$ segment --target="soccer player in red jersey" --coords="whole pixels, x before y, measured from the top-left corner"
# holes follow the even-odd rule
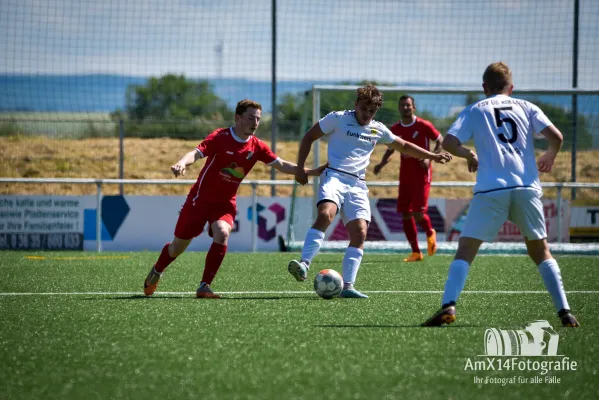
[[[171,169],[175,177],[185,175],[187,167],[203,157],[207,159],[181,210],[175,229],[173,240],[165,245],[158,259],[144,282],[144,292],[147,297],[153,294],[166,267],[185,251],[193,238],[201,234],[206,223],[209,223],[209,233],[213,238],[213,242],[207,254],[201,283],[196,293],[198,298],[220,298],[211,290],[210,286],[226,254],[228,241],[236,213],[236,193],[241,182],[258,161],[287,174],[295,175],[297,168],[296,164],[278,158],[268,146],[254,135],[260,123],[262,108],[259,103],[245,99],[236,105],[234,127],[217,129],[209,135],[193,150],[185,154]],[[305,171],[308,175],[319,176],[326,166]]]
[[[404,231],[413,253],[403,261],[408,262],[423,261],[423,255],[418,246],[416,220],[427,235],[427,252],[429,256],[435,255],[437,249],[436,232],[432,226],[430,218],[427,213],[428,207],[428,200],[432,175],[432,166],[430,160],[414,158],[402,152],[400,166],[399,189],[397,205],[397,211],[402,214]],[[429,151],[431,141],[436,142],[434,152],[438,152],[442,144],[442,137],[432,123],[414,115],[416,107],[413,97],[404,94],[399,100],[400,120],[390,128],[391,132],[406,141],[417,145]],[[395,150],[388,148],[385,153],[380,163],[374,167],[374,171],[377,175],[388,162]]]

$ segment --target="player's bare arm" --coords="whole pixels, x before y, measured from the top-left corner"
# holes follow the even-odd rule
[[[443,139],[441,135],[440,134],[435,142],[435,146],[433,150],[433,153],[440,153],[442,150],[442,145]],[[430,167],[430,163],[431,161],[427,159],[423,159],[421,160],[420,161],[420,165],[423,169],[427,169]]]
[[[386,145],[394,150],[395,150],[406,154],[416,158],[429,159],[438,163],[443,164],[449,162],[452,158],[451,154],[444,152],[437,154],[433,153],[422,148],[416,145],[397,137],[394,141]]]
[[[467,160],[469,172],[476,172],[478,168],[478,159],[476,153],[469,149],[463,146],[457,137],[448,134],[442,144],[443,149],[457,157],[464,158]]]
[[[377,174],[381,171],[384,166],[388,163],[392,155],[392,154],[396,151],[391,148],[387,148],[379,164],[377,164],[374,168],[374,173]]]
[[[438,153],[442,151],[443,147],[443,138],[440,134],[435,142],[435,147],[433,151],[434,153]]]
[[[563,135],[554,125],[550,125],[545,128],[540,132],[547,140],[549,145],[547,151],[542,155],[541,155],[537,161],[538,171],[545,173],[551,172],[555,159],[560,150],[563,143]]]
[[[310,152],[313,143],[325,135],[322,131],[318,122],[312,126],[304,136],[301,141],[299,150],[298,155],[297,170],[295,174],[295,178],[297,182],[303,185],[308,182],[307,175],[304,168],[306,160]]]
[[[281,172],[292,175],[297,175],[299,167],[295,164],[291,162],[283,160],[279,158],[273,163],[269,165]],[[321,175],[324,170],[328,165],[327,163],[316,168],[312,169],[304,169],[303,172],[308,176],[317,176]]]
[[[192,164],[199,159],[203,157],[200,152],[195,149],[185,154],[176,164],[171,166],[171,170],[176,177],[185,175],[186,167]]]

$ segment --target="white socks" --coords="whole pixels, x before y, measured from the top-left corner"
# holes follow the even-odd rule
[[[555,259],[548,259],[538,265],[538,270],[541,275],[545,285],[551,296],[554,304],[558,312],[563,309],[570,310],[566,297],[561,276],[560,269]]]
[[[342,274],[344,283],[344,287],[350,287],[354,284],[360,265],[363,254],[363,250],[358,248],[352,247],[348,247],[346,250],[342,266]]]
[[[456,303],[459,296],[464,287],[469,269],[469,265],[465,260],[456,259],[451,262],[449,270],[442,301],[442,306],[451,302]]]
[[[318,253],[324,239],[325,233],[313,228],[310,228],[307,233],[305,238],[304,245],[302,251],[301,257],[301,261],[305,261],[308,267],[312,260],[316,255]]]

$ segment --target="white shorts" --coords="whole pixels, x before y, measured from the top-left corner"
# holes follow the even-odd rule
[[[464,227],[460,236],[475,238],[487,242],[492,242],[496,237],[499,230],[506,220],[512,221],[519,229],[524,237],[530,240],[543,239],[547,237],[543,206],[541,199],[543,193],[534,189],[513,189],[493,192],[476,194],[470,203]]]
[[[318,197],[318,204],[326,200],[334,202],[337,206],[344,225],[355,219],[363,219],[370,222],[371,218],[371,213],[368,195],[368,189],[364,181],[350,175],[325,169],[320,178],[320,183]]]

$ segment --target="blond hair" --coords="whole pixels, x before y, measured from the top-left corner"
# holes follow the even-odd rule
[[[258,110],[262,110],[262,108],[261,104],[252,100],[246,99],[240,100],[237,104],[235,112],[236,115],[242,115],[246,110],[250,108],[254,108]]]
[[[507,64],[501,61],[490,64],[486,69],[483,75],[483,82],[491,93],[500,93],[504,91],[506,87],[512,85],[512,73],[510,69]]]
[[[382,106],[383,102],[383,95],[381,91],[373,85],[366,85],[357,89],[357,95],[356,102],[360,103],[364,103],[369,105],[376,106],[377,108]]]

